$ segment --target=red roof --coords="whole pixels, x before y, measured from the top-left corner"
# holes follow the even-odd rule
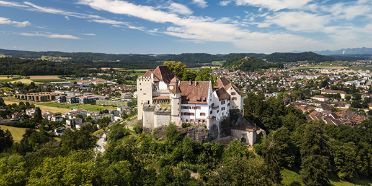
[[[195,82],[187,81],[181,81],[179,86],[181,93],[181,99],[183,104],[206,104],[207,102],[210,85],[210,82],[208,81],[193,81]]]

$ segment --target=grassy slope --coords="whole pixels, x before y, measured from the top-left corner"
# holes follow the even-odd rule
[[[282,179],[283,177],[282,184],[285,185],[290,185],[293,183],[301,183],[299,184],[304,185],[302,182],[301,176],[297,173],[293,171],[285,169],[281,171],[282,175]],[[356,183],[346,182],[348,181],[335,180],[331,180],[331,184],[335,186],[364,186],[368,185],[372,186],[372,180],[357,180]]]
[[[26,129],[27,128],[18,128],[10,126],[0,125],[0,129],[5,130],[9,130],[11,133],[14,141],[16,142],[20,142],[22,140],[24,133],[25,135]]]

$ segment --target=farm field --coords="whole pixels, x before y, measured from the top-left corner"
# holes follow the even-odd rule
[[[43,75],[37,76],[22,77],[18,76],[14,77],[9,77],[5,75],[1,75],[3,76],[0,76],[0,82],[9,82],[13,83],[20,82],[25,84],[29,84],[33,82],[38,83],[43,83],[56,81],[65,81],[62,79],[57,75],[51,75],[41,76]]]
[[[13,139],[16,142],[20,142],[23,138],[24,133],[25,135],[26,129],[27,128],[20,128],[9,126],[4,125],[0,125],[0,129],[5,130],[9,130],[11,132]]]
[[[304,185],[302,182],[301,176],[296,172],[286,169],[285,169],[281,171],[282,177],[283,178],[282,183],[284,185]],[[332,180],[331,178],[331,185],[336,186],[372,186],[372,180],[356,180],[355,184],[347,181],[337,180]]]
[[[47,111],[53,113],[66,113],[70,111],[72,109],[82,109],[84,110],[96,112],[101,111],[107,109],[114,109],[117,107],[109,106],[92,105],[88,104],[70,104],[66,103],[48,102],[39,102],[27,101],[32,104],[33,104],[38,107],[44,112]],[[12,97],[4,97],[5,104],[9,104],[18,103],[22,101],[25,102],[24,100],[17,100],[16,98]]]

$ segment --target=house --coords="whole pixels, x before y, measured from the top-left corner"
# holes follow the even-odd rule
[[[213,87],[211,81],[181,81],[165,66],[158,66],[156,69],[147,71],[145,74],[137,79],[137,92],[138,112],[137,119],[142,121],[144,128],[153,129],[167,125],[172,122],[179,126],[185,123],[203,125],[211,132],[216,133],[220,132],[219,125],[224,118],[229,117],[230,108],[241,111],[243,108],[242,98],[232,83],[225,78],[219,78],[217,81],[217,86]]]
[[[340,95],[341,99],[345,99],[347,94],[346,93],[345,91],[338,90],[324,89],[325,90],[321,90],[321,94],[324,95]]]
[[[54,129],[53,133],[54,133],[55,136],[62,136],[64,134],[65,128],[61,127]]]
[[[81,118],[72,118],[70,119],[66,119],[66,127],[69,128],[76,128],[76,129],[80,128],[80,126],[83,122]]]
[[[31,109],[26,109],[25,111],[26,115],[30,116],[30,117],[34,116],[35,112],[35,108],[29,108]]]
[[[326,97],[321,95],[316,95],[312,97],[311,98],[311,99],[322,102],[328,101],[330,99]]]
[[[48,119],[49,121],[58,122],[63,122],[64,118],[61,114],[51,114],[53,115],[48,115]]]

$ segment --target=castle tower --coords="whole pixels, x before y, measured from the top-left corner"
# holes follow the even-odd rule
[[[151,72],[149,72],[144,75],[145,76],[138,77],[137,82],[137,119],[139,120],[143,120],[143,108],[146,104],[146,106],[154,104],[153,103],[152,97],[153,91],[153,73]]]
[[[180,114],[181,106],[181,92],[179,88],[179,79],[176,77],[174,77],[171,81],[169,85],[170,96],[171,112],[171,122],[174,122],[177,126],[181,126],[181,112]]]

